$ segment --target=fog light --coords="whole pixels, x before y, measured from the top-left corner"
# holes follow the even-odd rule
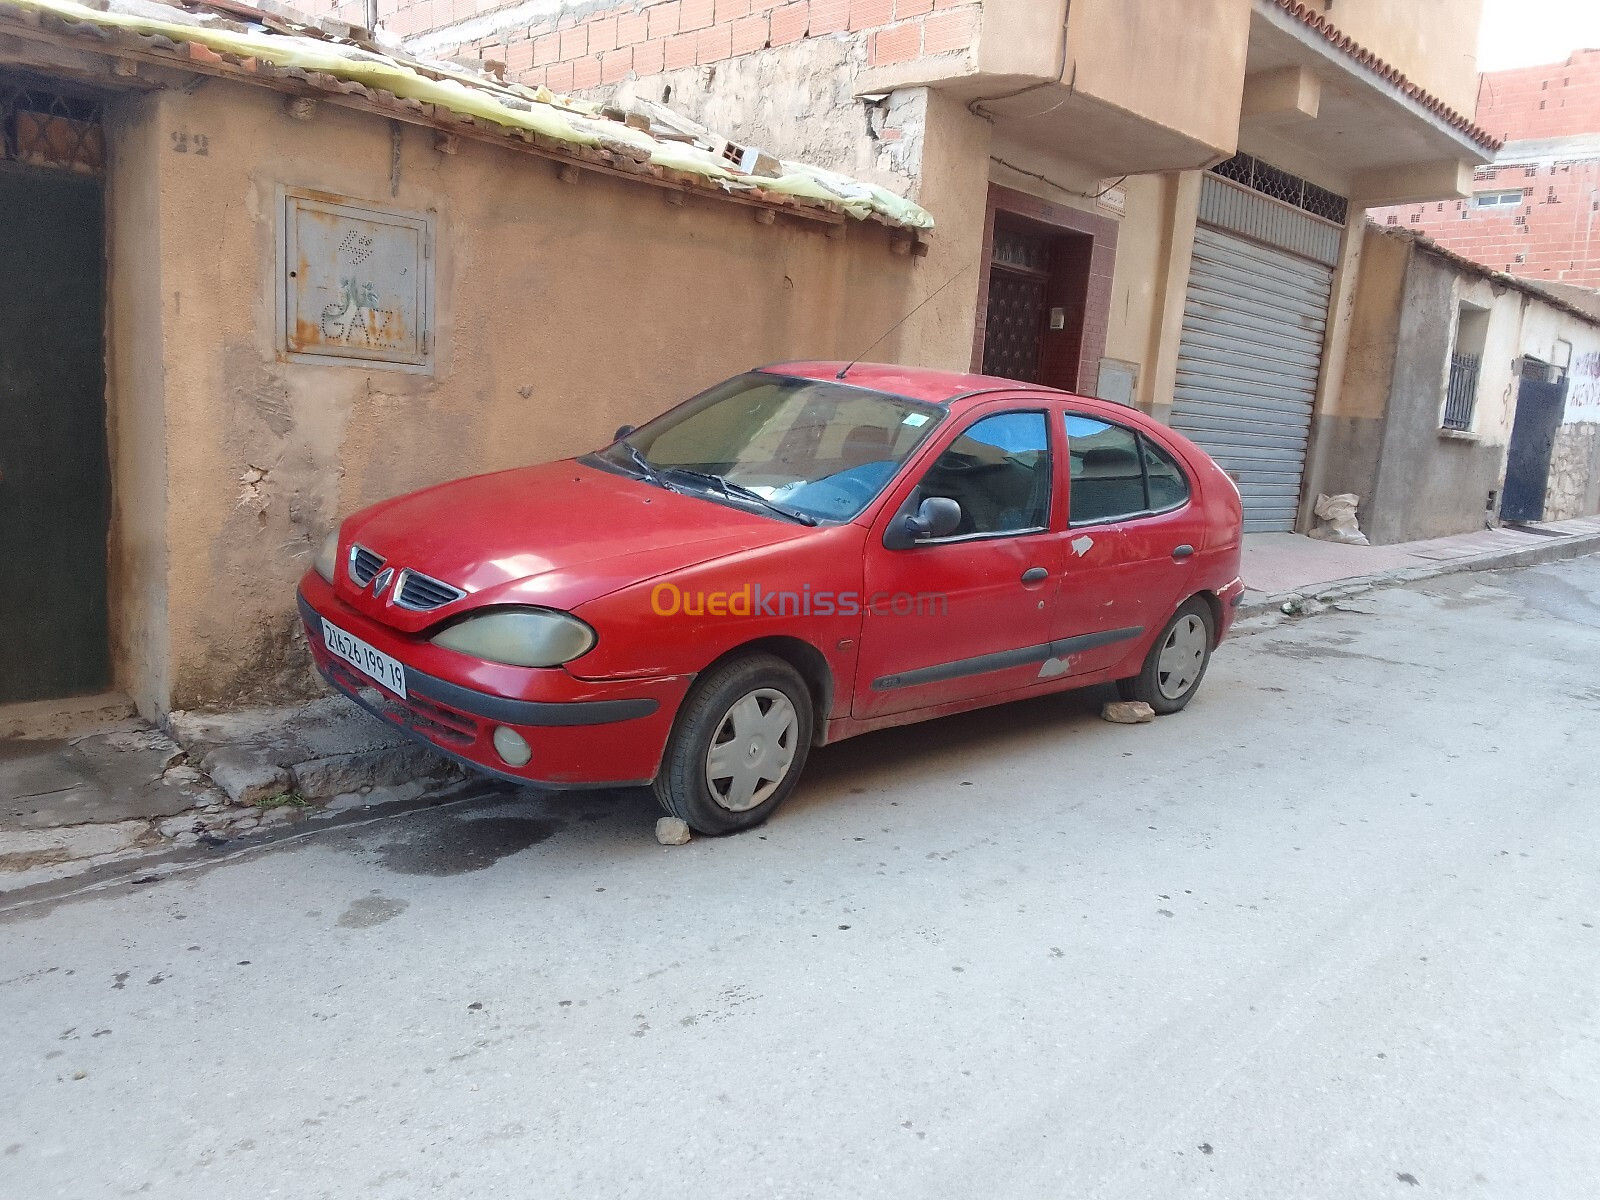
[[[500,756],[509,766],[518,767],[526,765],[531,758],[531,749],[527,740],[515,731],[505,726],[498,726],[493,732],[492,737],[493,745]]]

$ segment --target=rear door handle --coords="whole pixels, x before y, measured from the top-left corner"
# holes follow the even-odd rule
[[[1034,584],[1044,582],[1048,577],[1048,569],[1041,567],[1034,567],[1025,571],[1021,577],[1021,582],[1025,584]]]
[[[1172,554],[1173,559],[1178,560],[1182,560],[1191,556],[1194,552],[1194,546],[1187,544],[1182,544],[1173,549]]]

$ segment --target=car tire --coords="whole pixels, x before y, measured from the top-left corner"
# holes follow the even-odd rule
[[[811,742],[814,718],[809,690],[799,673],[787,662],[770,654],[753,654],[722,663],[698,680],[679,712],[652,790],[665,813],[683,819],[696,833],[717,836],[750,828],[765,822],[793,790],[802,771]]]
[[[1195,596],[1180,607],[1152,644],[1139,674],[1117,682],[1118,690],[1124,700],[1143,701],[1160,715],[1175,713],[1185,707],[1198,689],[1207,669],[1215,643],[1215,619],[1209,604],[1203,597]]]

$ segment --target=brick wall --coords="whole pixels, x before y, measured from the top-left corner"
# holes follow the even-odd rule
[[[297,11],[316,19],[332,18],[357,26],[365,26],[366,8],[365,0],[301,0],[289,6]],[[380,0],[380,12],[393,5],[396,0]]]
[[[1475,173],[1474,194],[1504,194],[1520,189],[1525,194],[1519,204],[1481,207],[1472,200],[1375,209],[1371,216],[1381,224],[1402,226],[1424,234],[1451,250],[1486,266],[1521,276],[1552,279],[1600,289],[1600,160],[1590,148],[1563,159],[1558,150],[1522,164],[1508,159]],[[1600,134],[1600,50],[1576,51],[1567,62],[1485,74],[1480,79],[1478,123],[1497,136],[1513,142]]]
[[[1399,226],[1428,236],[1454,252],[1486,266],[1520,276],[1556,280],[1600,289],[1600,159],[1504,165],[1479,170],[1474,185],[1476,195],[1504,195],[1520,189],[1524,194],[1519,204],[1479,207],[1474,199],[1373,210],[1371,216],[1381,224]]]
[[[1600,49],[1577,50],[1566,62],[1483,74],[1480,78],[1477,123],[1502,140],[1511,141],[1600,133]]]
[[[827,36],[855,36],[865,40],[868,65],[890,64],[965,50],[976,37],[981,4],[967,0],[630,0],[590,6],[587,11],[516,17],[520,8],[536,14],[536,6],[498,5],[482,0],[378,0],[383,26],[405,40],[431,34],[438,44],[451,24],[481,16],[499,26],[487,35],[452,46],[440,45],[433,53],[505,62],[508,77],[532,86],[545,85],[557,91],[579,91],[617,82],[630,75],[646,76]]]

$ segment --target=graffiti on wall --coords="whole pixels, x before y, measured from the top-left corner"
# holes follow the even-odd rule
[[[1600,422],[1600,352],[1586,352],[1574,356],[1569,371],[1569,386],[1563,421],[1567,424]]]

